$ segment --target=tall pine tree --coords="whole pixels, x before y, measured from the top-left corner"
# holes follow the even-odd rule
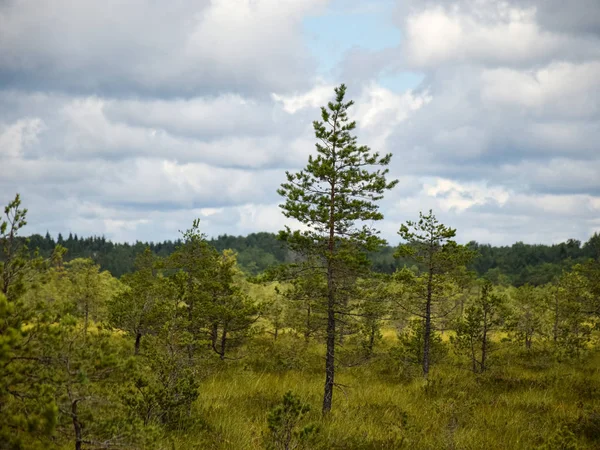
[[[304,225],[304,231],[291,231],[289,227],[280,233],[280,238],[288,243],[291,249],[308,257],[309,261],[317,260],[318,264],[310,263],[309,269],[325,272],[327,282],[327,298],[325,299],[327,312],[326,365],[326,378],[322,411],[325,415],[331,410],[334,384],[336,328],[341,300],[341,289],[348,285],[347,280],[369,265],[366,252],[375,250],[385,242],[378,237],[378,232],[365,223],[383,219],[376,202],[381,199],[385,191],[394,187],[398,181],[386,182],[387,169],[376,169],[375,166],[388,166],[392,154],[381,156],[366,146],[358,146],[356,137],[350,133],[356,128],[356,122],[349,120],[347,111],[353,105],[353,101],[345,101],[346,86],[342,84],[335,89],[335,100],[321,109],[321,121],[312,122],[315,132],[317,156],[310,156],[305,170],[295,173],[286,172],[287,180],[277,192],[285,198],[285,203],[280,205],[286,217],[296,219]]]

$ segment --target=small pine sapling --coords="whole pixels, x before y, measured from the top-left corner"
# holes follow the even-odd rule
[[[269,432],[266,448],[276,450],[290,450],[304,447],[313,436],[318,432],[318,428],[313,424],[309,424],[301,427],[301,424],[306,415],[310,410],[310,405],[303,403],[301,399],[290,391],[287,391],[284,395],[281,403],[269,412],[267,420]]]

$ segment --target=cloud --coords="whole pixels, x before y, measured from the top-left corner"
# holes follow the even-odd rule
[[[434,184],[425,186],[425,193],[429,196],[436,198],[444,198],[444,203],[440,205],[443,210],[447,211],[451,210],[464,211],[476,205],[495,204],[502,206],[509,200],[510,194],[504,189],[500,187],[494,188],[489,188],[484,184],[461,184],[451,180],[437,178]]]
[[[424,72],[424,80],[415,93],[427,92],[428,101],[411,113],[408,119],[393,128],[384,146],[393,152],[394,173],[414,176],[426,182],[421,193],[402,199],[394,206],[390,206],[388,216],[397,221],[431,207],[453,226],[463,227],[466,236],[496,243],[508,243],[516,241],[551,242],[572,237],[586,240],[600,225],[597,220],[600,195],[600,157],[596,143],[600,137],[600,43],[593,26],[578,28],[569,21],[592,24],[600,14],[598,2],[470,1],[398,2],[397,23],[404,32],[404,40],[398,48],[386,53],[399,55],[382,70],[398,70],[397,60],[407,70],[419,69]],[[586,11],[590,18],[582,19],[582,11]],[[372,61],[381,56],[372,52]],[[369,62],[361,60],[362,68]]]
[[[286,171],[302,169],[315,145],[311,121],[319,118],[319,107],[333,98],[333,87],[346,81],[349,97],[357,101],[349,113],[357,122],[359,143],[393,156],[389,174],[401,182],[380,204],[386,219],[377,225],[393,244],[399,224],[432,207],[442,221],[458,229],[459,239],[506,244],[516,241],[553,242],[572,237],[584,240],[600,228],[600,152],[600,4],[593,0],[459,0],[389,1],[370,4],[316,0],[176,0],[168,5],[150,0],[124,2],[8,0],[0,3],[0,203],[6,204],[18,190],[30,212],[30,232],[97,234],[123,241],[173,239],[198,216],[208,235],[279,230],[287,220],[279,213],[277,189]],[[356,26],[359,8],[368,8],[370,29],[393,21],[399,32],[375,33],[367,39],[345,32],[344,50],[334,60],[340,62],[325,75],[318,70],[333,59],[319,60],[332,51],[311,53],[336,28]],[[309,37],[302,21],[321,14],[322,20],[312,20]],[[335,26],[319,34],[331,16]]]
[[[17,158],[22,155],[25,148],[38,141],[38,135],[43,129],[44,125],[40,118],[24,118],[12,124],[0,127],[0,159]]]
[[[116,167],[113,183],[104,183],[98,190],[102,198],[109,203],[145,208],[160,204],[162,209],[179,208],[220,207],[224,205],[242,205],[260,200],[272,200],[277,196],[271,189],[271,180],[284,179],[281,171],[272,172],[266,171],[259,173],[245,170],[218,168],[204,164],[193,163],[181,164],[166,160],[141,160],[133,163],[129,162]]]
[[[399,239],[395,234],[401,224],[408,220],[418,219],[418,212],[432,209],[441,222],[457,230],[457,241],[464,243],[472,240],[497,245],[509,245],[517,241],[536,243],[558,243],[574,237],[588,240],[590,229],[596,229],[600,224],[597,218],[600,212],[600,198],[586,194],[545,194],[510,191],[503,187],[489,185],[485,183],[464,183],[438,178],[422,185],[422,189],[409,195],[395,197],[395,201],[386,201],[386,221],[380,225],[391,244],[396,244]]]
[[[536,21],[536,7],[522,8],[511,6],[504,2],[490,1],[475,1],[465,4],[452,4],[448,7],[437,5],[409,14],[405,21],[407,61],[413,66],[419,68],[429,68],[445,64],[455,64],[459,62],[521,66],[531,64],[531,62],[546,63],[558,58],[583,58],[589,55],[599,56],[600,52],[593,42],[568,35],[552,33],[541,29]]]
[[[190,137],[197,137],[207,140],[231,135],[242,136],[262,136],[269,135],[273,127],[272,121],[277,120],[277,110],[267,103],[245,98],[239,95],[229,93],[215,97],[196,97],[187,99],[167,100],[135,100],[111,101],[103,108],[106,118],[114,122],[120,122],[139,127],[162,130],[174,135]]]
[[[316,86],[307,92],[300,94],[294,94],[286,96],[280,95],[276,93],[272,93],[273,100],[282,104],[283,110],[290,114],[293,114],[302,109],[309,107],[313,109],[325,104],[330,100],[334,86],[322,83]]]
[[[175,0],[167,5],[151,0],[135,0],[126,2],[115,0],[99,2],[92,0],[69,1],[10,0],[0,3],[0,77],[3,85],[32,90],[44,89],[110,96],[128,96],[137,94],[153,96],[188,96],[203,93],[236,91],[256,95],[268,93],[272,90],[283,91],[309,85],[311,78],[311,59],[299,32],[303,15],[323,7],[325,0]]]
[[[314,145],[310,138],[310,120],[292,117],[272,100],[256,101],[228,94],[211,98],[197,97],[186,100],[177,99],[167,100],[146,99],[134,100],[108,99],[95,96],[76,96],[16,94],[11,92],[0,96],[0,100],[6,99],[12,110],[36,115],[44,128],[36,131],[43,134],[43,141],[29,145],[25,156],[30,159],[63,159],[67,162],[95,159],[121,160],[135,158],[168,158],[183,162],[202,162],[222,167],[233,167],[253,169],[295,167],[303,163]],[[9,113],[3,123],[7,129],[20,130],[28,119],[16,119]]]
[[[600,36],[600,9],[596,0],[573,0],[566,2],[559,0],[547,0],[543,1],[525,0],[510,0],[510,3],[518,6],[533,7],[536,11],[536,17],[541,27],[550,31],[582,35],[586,34]]]
[[[503,106],[507,108],[519,109],[533,116],[551,118],[586,118],[600,115],[600,105],[597,99],[600,98],[600,59],[577,64],[562,61],[555,62],[535,70],[522,71],[507,68],[485,69],[482,73],[482,90],[481,94],[484,105],[497,106]]]

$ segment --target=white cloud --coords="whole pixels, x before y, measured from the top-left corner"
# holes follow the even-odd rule
[[[429,103],[433,99],[427,91],[418,94],[408,91],[402,94],[397,94],[388,89],[382,87],[374,82],[365,85],[354,112],[360,130],[358,132],[361,138],[376,151],[384,152],[387,148],[386,141],[393,131],[417,111]]]
[[[495,188],[486,186],[485,183],[459,183],[451,180],[438,178],[433,185],[426,184],[424,189],[426,194],[433,197],[443,199],[439,206],[445,211],[455,210],[461,212],[466,210],[476,205],[483,205],[489,203],[493,203],[501,206],[505,204],[510,196],[509,192],[499,186]]]
[[[0,161],[4,158],[16,158],[22,156],[25,148],[30,145],[35,144],[38,140],[38,135],[44,130],[44,124],[40,118],[25,118],[11,124],[3,126],[0,122]]]
[[[571,36],[552,33],[541,29],[536,21],[536,8],[515,6],[507,2],[491,0],[475,0],[464,2],[430,4],[424,9],[411,12],[406,19],[406,40],[405,47],[408,61],[415,67],[424,68],[432,68],[439,64],[474,63],[517,65],[527,64],[532,61],[549,61],[557,57],[566,57],[570,58],[590,54],[598,56],[600,52],[591,42]]]
[[[151,0],[119,1],[71,0],[0,2],[0,77],[4,74],[6,83],[37,89],[43,86],[59,90],[127,95],[133,92],[155,95],[192,95],[200,91],[207,92],[234,89],[248,92],[265,91],[275,88],[279,91],[310,84],[311,58],[301,38],[301,19],[305,14],[319,11],[326,0],[174,0],[167,5]]]
[[[274,100],[282,104],[284,111],[290,114],[294,114],[300,110],[306,108],[316,108],[321,106],[331,99],[331,94],[335,86],[326,84],[318,84],[306,93],[300,94],[280,95],[276,93],[272,93],[271,95]]]
[[[378,148],[385,146],[385,141],[394,128],[409,117],[413,113],[431,101],[431,97],[428,92],[417,94],[409,91],[399,95],[373,81],[363,85],[355,104],[351,109],[349,114],[352,119],[357,121],[361,139]],[[310,109],[314,118],[319,118],[318,108],[332,99],[334,86],[319,84],[309,91],[301,94],[295,94],[287,96],[272,94],[273,99],[282,105],[284,110],[290,114],[294,114],[304,109]]]
[[[171,134],[208,139],[230,135],[245,136],[268,135],[272,128],[272,122],[277,120],[278,109],[268,103],[245,98],[238,94],[227,93],[222,95],[213,97],[195,97],[187,99],[161,100],[112,100],[104,106],[103,111],[106,118],[113,121],[126,123],[130,125],[157,130],[163,130]]]
[[[304,16],[320,13],[327,0],[176,0],[168,5],[150,0],[116,1],[21,0],[0,3],[0,203],[5,204],[18,190],[30,212],[30,231],[97,233],[118,240],[173,239],[198,216],[208,235],[280,230],[286,219],[279,213],[277,190],[285,171],[303,167],[315,144],[311,122],[319,117],[319,107],[332,99],[336,78],[318,78],[301,29]],[[399,223],[418,217],[418,211],[433,208],[443,222],[458,229],[461,241],[473,239],[505,244],[516,241],[551,242],[572,237],[584,240],[600,226],[600,152],[600,4],[593,0],[504,0],[398,0],[398,25],[405,38],[398,47],[375,52],[356,46],[330,74],[343,74],[355,104],[349,115],[357,121],[359,143],[393,155],[391,172],[402,183],[381,202],[386,220],[377,225],[394,244]],[[409,70],[424,74],[420,87],[402,92],[382,87],[380,76]]]
[[[485,105],[497,105],[523,109],[535,116],[547,116],[551,114],[555,117],[586,117],[600,113],[600,82],[600,60],[583,62],[579,64],[567,62],[555,62],[533,71],[527,71],[505,68],[487,69],[482,72],[482,98]]]
[[[363,128],[369,129],[378,127],[383,123],[386,127],[391,128],[407,119],[411,113],[421,108],[432,100],[432,98],[427,91],[420,94],[415,94],[410,91],[401,94],[397,94],[390,90],[382,87],[373,82],[366,86],[360,99],[357,106],[356,113],[358,120]]]
[[[439,220],[446,225],[457,229],[457,240],[464,243],[472,240],[495,245],[505,245],[520,241],[535,243],[556,243],[565,241],[570,238],[587,239],[595,231],[600,229],[597,218],[600,211],[600,198],[587,195],[559,195],[511,192],[501,187],[493,187],[475,183],[458,183],[448,180],[433,180],[431,184],[426,183],[421,191],[399,199],[389,207],[382,228],[392,244],[396,244],[399,238],[395,234],[401,224],[408,220],[418,219],[419,211],[427,211],[431,208]]]

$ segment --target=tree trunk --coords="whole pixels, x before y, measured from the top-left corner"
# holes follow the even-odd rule
[[[196,335],[193,329],[193,301],[191,301],[188,307],[188,330],[192,336]],[[194,343],[195,339],[191,339],[193,340],[187,346],[188,358],[188,362],[191,367],[193,361],[194,347]],[[188,284],[191,286],[191,277]]]
[[[77,410],[78,400],[74,400],[71,405],[71,412],[75,435],[75,450],[82,450],[82,429],[81,424],[78,419]]]
[[[218,325],[217,323],[213,323],[211,329],[211,335],[210,333],[211,339],[211,343],[214,349],[215,348],[216,348],[218,340]]]
[[[483,326],[482,344],[481,351],[481,355],[480,372],[483,373],[486,367],[487,349],[487,334],[488,330],[487,317],[487,311],[484,311]]]
[[[2,273],[3,279],[2,291],[8,301],[12,299],[9,296],[9,287],[11,283],[12,261],[12,253],[14,237],[15,234],[14,223],[11,226],[11,230],[9,234],[8,243],[6,247],[5,260],[4,264],[4,269]]]
[[[347,332],[347,330],[345,326],[345,320],[344,322],[343,320],[338,323],[336,323],[336,332],[338,336],[338,341],[340,345],[343,345],[344,343]],[[344,310],[347,308],[347,299],[339,299],[339,297],[337,301],[338,307],[339,307]]]
[[[423,366],[423,374],[426,379],[429,373],[430,361],[430,351],[431,329],[431,314],[432,292],[432,274],[430,269],[428,284],[427,289],[427,295],[425,315],[424,336]]]
[[[370,356],[373,352],[374,343],[375,339],[375,335],[377,330],[377,328],[374,324],[373,326],[372,324],[369,337],[368,348],[368,353]]]
[[[136,336],[134,348],[134,354],[135,356],[139,355],[140,346],[142,337],[142,335],[139,331],[138,333],[137,331]]]
[[[325,415],[330,412],[332,406],[332,402],[334,383],[335,361],[335,330],[336,326],[334,306],[335,307],[332,276],[328,273],[329,282],[328,283],[328,310],[327,327],[326,360],[326,368],[325,366],[326,376],[324,394],[322,413]],[[331,272],[330,268],[328,272]]]
[[[333,259],[335,247],[335,205],[336,183],[335,176],[331,181],[329,220],[329,231],[328,248],[327,271],[328,296],[327,309],[327,332],[326,355],[326,376],[322,412],[324,416],[330,412],[332,405],[334,383],[335,365],[335,338],[336,330],[335,307],[334,276],[333,263]],[[335,168],[335,145],[332,149],[332,154]],[[334,126],[334,133],[337,131]]]
[[[219,355],[220,353],[220,359],[223,360],[225,359],[226,342],[227,338],[227,329],[224,325],[221,337],[220,346],[220,350]]]
[[[306,325],[304,336],[305,340],[305,342],[308,342],[310,338],[311,332],[311,310],[310,303],[307,308]]]
[[[291,427],[287,427],[284,440],[284,450],[289,450],[292,448],[291,445],[292,438],[293,436]]]
[[[554,315],[553,338],[554,342],[556,343],[558,339],[558,334],[559,314],[559,304],[558,293],[555,293],[555,308]]]
[[[191,367],[193,363],[193,357],[195,352],[196,332],[194,328],[194,307],[195,301],[193,295],[193,282],[192,277],[189,273],[187,276],[187,283],[188,287],[189,299],[186,299],[186,303],[188,303],[187,313],[188,317],[188,322],[187,327],[188,331],[192,337],[192,341],[187,345],[188,359],[188,363]]]

